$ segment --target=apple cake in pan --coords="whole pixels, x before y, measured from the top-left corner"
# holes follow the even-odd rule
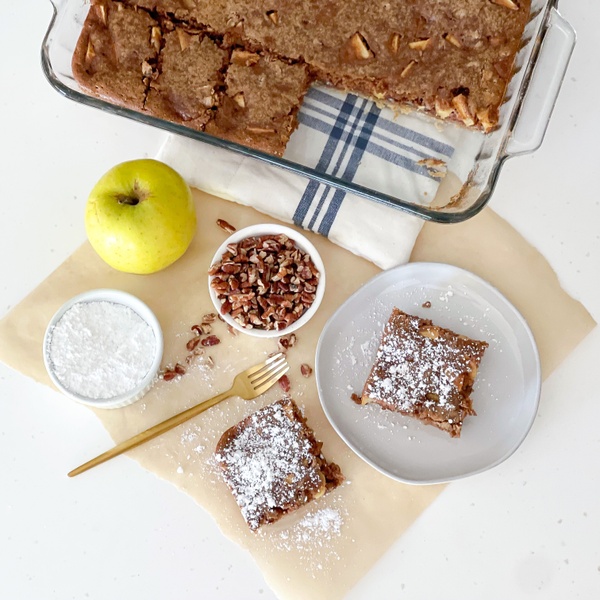
[[[530,10],[530,0],[394,0],[390,2],[323,0],[93,0],[72,59],[74,77],[85,91],[110,101],[281,156],[297,122],[296,116],[309,85],[316,80],[393,105],[404,105],[487,132],[494,130]]]

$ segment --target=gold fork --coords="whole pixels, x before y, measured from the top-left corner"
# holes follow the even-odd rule
[[[230,389],[212,398],[198,404],[122,442],[113,448],[83,464],[68,473],[68,477],[73,477],[109,460],[156,437],[205,411],[225,399],[235,395],[247,400],[253,399],[264,393],[282,377],[289,369],[284,353],[278,353],[265,361],[242,372],[236,376]]]

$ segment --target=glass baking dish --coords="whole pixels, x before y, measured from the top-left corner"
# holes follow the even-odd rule
[[[318,181],[325,184],[407,212],[427,220],[449,223],[463,221],[477,214],[490,199],[503,164],[506,158],[535,151],[541,144],[575,44],[575,31],[559,14],[557,8],[558,0],[532,0],[532,9],[516,61],[515,73],[510,83],[500,113],[500,127],[488,134],[468,130],[457,124],[439,121],[415,111],[394,116],[410,129],[412,121],[420,131],[428,127],[448,133],[450,139],[459,140],[446,162],[446,176],[437,183],[437,192],[432,195],[415,190],[410,197],[397,197],[390,191],[390,185],[379,185],[378,181],[358,182],[331,173],[306,159],[302,164],[298,159],[280,158],[142,113],[118,106],[91,96],[80,89],[72,74],[71,59],[89,7],[89,0],[52,0],[54,14],[42,44],[42,66],[46,76],[53,87],[68,98],[93,107],[255,158]],[[427,181],[427,189],[431,190],[431,181]]]

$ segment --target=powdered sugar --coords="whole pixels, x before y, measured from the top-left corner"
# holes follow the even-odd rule
[[[307,574],[315,578],[320,571],[335,569],[335,563],[341,559],[342,547],[355,541],[347,537],[347,527],[348,512],[341,495],[327,496],[325,507],[311,510],[297,520],[291,517],[284,523],[288,526],[281,530],[266,528],[259,530],[258,535],[267,537],[277,552],[284,553],[293,553],[295,558],[303,564]],[[350,484],[346,482],[343,486]]]
[[[321,546],[329,539],[335,536],[339,536],[343,522],[342,517],[339,511],[331,508],[325,508],[306,515],[293,530],[298,546],[304,546],[310,543],[315,543]]]
[[[49,360],[55,375],[65,388],[80,396],[91,399],[112,399],[135,389],[148,373],[152,365],[156,349],[156,340],[151,326],[129,307],[109,301],[89,301],[76,303],[68,309],[52,329],[48,344]]]
[[[182,447],[189,443],[196,443],[202,437],[200,436],[201,430],[197,425],[193,425],[182,432],[181,437]],[[205,449],[205,445],[198,443],[191,449],[197,454],[201,454]],[[190,459],[190,456],[187,456],[188,460]]]

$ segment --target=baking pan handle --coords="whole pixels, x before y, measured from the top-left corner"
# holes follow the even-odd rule
[[[540,147],[542,142],[575,45],[576,37],[575,31],[554,7],[549,14],[546,32],[540,48],[537,63],[533,71],[530,82],[526,90],[519,115],[506,148],[506,155],[511,156],[533,152]]]

